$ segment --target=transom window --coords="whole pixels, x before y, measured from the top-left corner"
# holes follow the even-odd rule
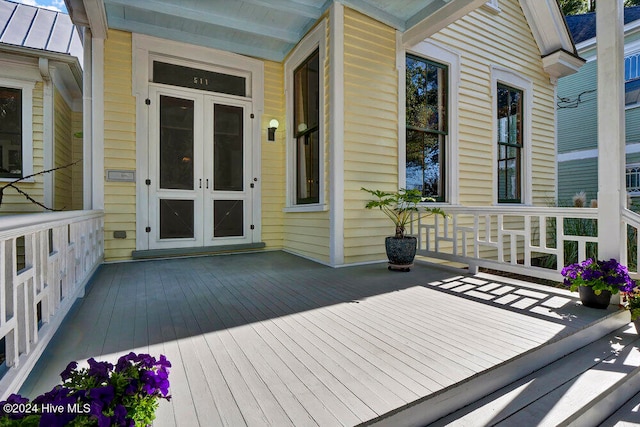
[[[448,118],[447,114],[448,92],[448,67],[444,65],[411,55],[407,55],[406,60],[406,187],[410,189],[420,189],[424,196],[432,197],[438,201],[444,201],[446,196],[445,191],[445,178],[446,140],[448,133]]]
[[[319,134],[320,112],[320,93],[319,50],[315,50],[304,62],[295,69],[293,78],[294,92],[293,96],[295,153],[296,177],[295,205],[309,204],[316,204],[320,202],[320,139]]]
[[[17,88],[0,87],[0,178],[19,178],[23,176],[23,148],[22,139],[23,134],[22,113],[22,90]]]
[[[497,172],[498,182],[498,203],[521,203],[523,131],[523,91],[498,82],[497,87],[497,133],[498,155],[498,168]]]
[[[631,55],[626,56],[624,60],[625,70],[625,105],[628,106],[635,105],[640,103],[640,53],[636,53]]]

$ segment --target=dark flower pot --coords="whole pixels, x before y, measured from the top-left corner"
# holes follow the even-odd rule
[[[639,317],[632,321],[634,324],[637,334],[639,334],[640,336],[640,317]]]
[[[610,302],[611,296],[612,295],[610,291],[603,290],[600,295],[596,295],[592,287],[586,286],[579,286],[579,295],[583,305],[587,307],[601,309],[605,309],[609,306]]]
[[[417,237],[406,236],[403,238],[387,237],[385,240],[386,253],[389,260],[389,264],[395,266],[411,266],[415,257],[417,246]]]

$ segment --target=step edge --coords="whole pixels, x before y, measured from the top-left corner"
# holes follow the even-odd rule
[[[547,342],[516,357],[475,375],[461,382],[454,384],[431,395],[422,398],[361,424],[379,427],[408,426],[424,426],[450,414],[556,361],[574,351],[587,345],[620,328],[629,323],[627,311],[618,310],[581,329],[575,331],[569,335],[564,335],[557,339]]]

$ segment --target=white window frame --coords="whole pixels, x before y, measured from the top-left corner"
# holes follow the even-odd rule
[[[459,177],[458,154],[459,137],[458,122],[458,107],[460,76],[460,53],[433,42],[425,40],[409,48],[399,49],[397,59],[399,96],[398,139],[398,154],[399,188],[406,188],[406,55],[410,54],[448,66],[448,84],[449,96],[447,108],[448,122],[448,134],[445,139],[446,150],[445,155],[445,202],[430,203],[430,205],[439,204],[452,205],[459,204]]]
[[[325,196],[325,125],[324,102],[326,90],[325,83],[326,31],[326,19],[320,22],[312,31],[307,34],[291,53],[284,66],[285,79],[286,127],[287,187],[285,212],[308,212],[327,211]],[[294,134],[294,82],[293,73],[317,48],[319,52],[319,61],[320,67],[319,78],[320,82],[319,107],[319,183],[319,203],[299,205],[295,204],[296,196],[296,175],[297,167],[296,150]]]
[[[629,169],[634,168],[639,168],[640,170],[640,163],[631,163],[625,165],[625,188],[628,194],[631,196],[635,197],[640,196],[640,190],[638,191],[629,191],[629,189],[626,185],[626,179]]]
[[[508,205],[532,205],[532,120],[533,98],[533,85],[532,81],[520,75],[514,71],[508,69],[492,66],[491,73],[492,115],[492,120],[493,168],[493,204],[501,206]],[[521,182],[521,203],[498,203],[498,187],[497,164],[498,157],[497,128],[497,88],[498,82],[523,91],[523,130],[522,141],[523,147],[521,153],[522,157],[521,162],[522,171]]]
[[[0,86],[9,88],[20,89],[22,94],[22,160],[22,177],[28,176],[33,174],[33,113],[33,90],[35,86],[35,82],[29,81],[25,81],[0,77]],[[15,181],[17,178],[0,178],[0,182],[6,182]],[[33,179],[27,179],[20,182],[33,182]]]

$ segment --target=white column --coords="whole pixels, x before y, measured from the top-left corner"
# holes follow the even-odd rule
[[[84,50],[83,55],[83,160],[82,164],[83,172],[83,209],[93,209],[93,196],[92,192],[93,186],[92,157],[93,159],[92,146],[92,68],[92,35],[91,31],[88,27],[84,27],[83,38],[83,46]]]
[[[104,100],[104,39],[100,39],[94,38],[92,42],[92,132],[92,186],[92,205],[93,209],[104,209]]]
[[[598,133],[598,255],[600,259],[616,258],[620,260],[621,250],[621,241],[623,234],[621,218],[622,207],[626,204],[626,194],[624,180],[625,142],[624,74],[623,0],[599,1],[596,10],[597,48]]]

